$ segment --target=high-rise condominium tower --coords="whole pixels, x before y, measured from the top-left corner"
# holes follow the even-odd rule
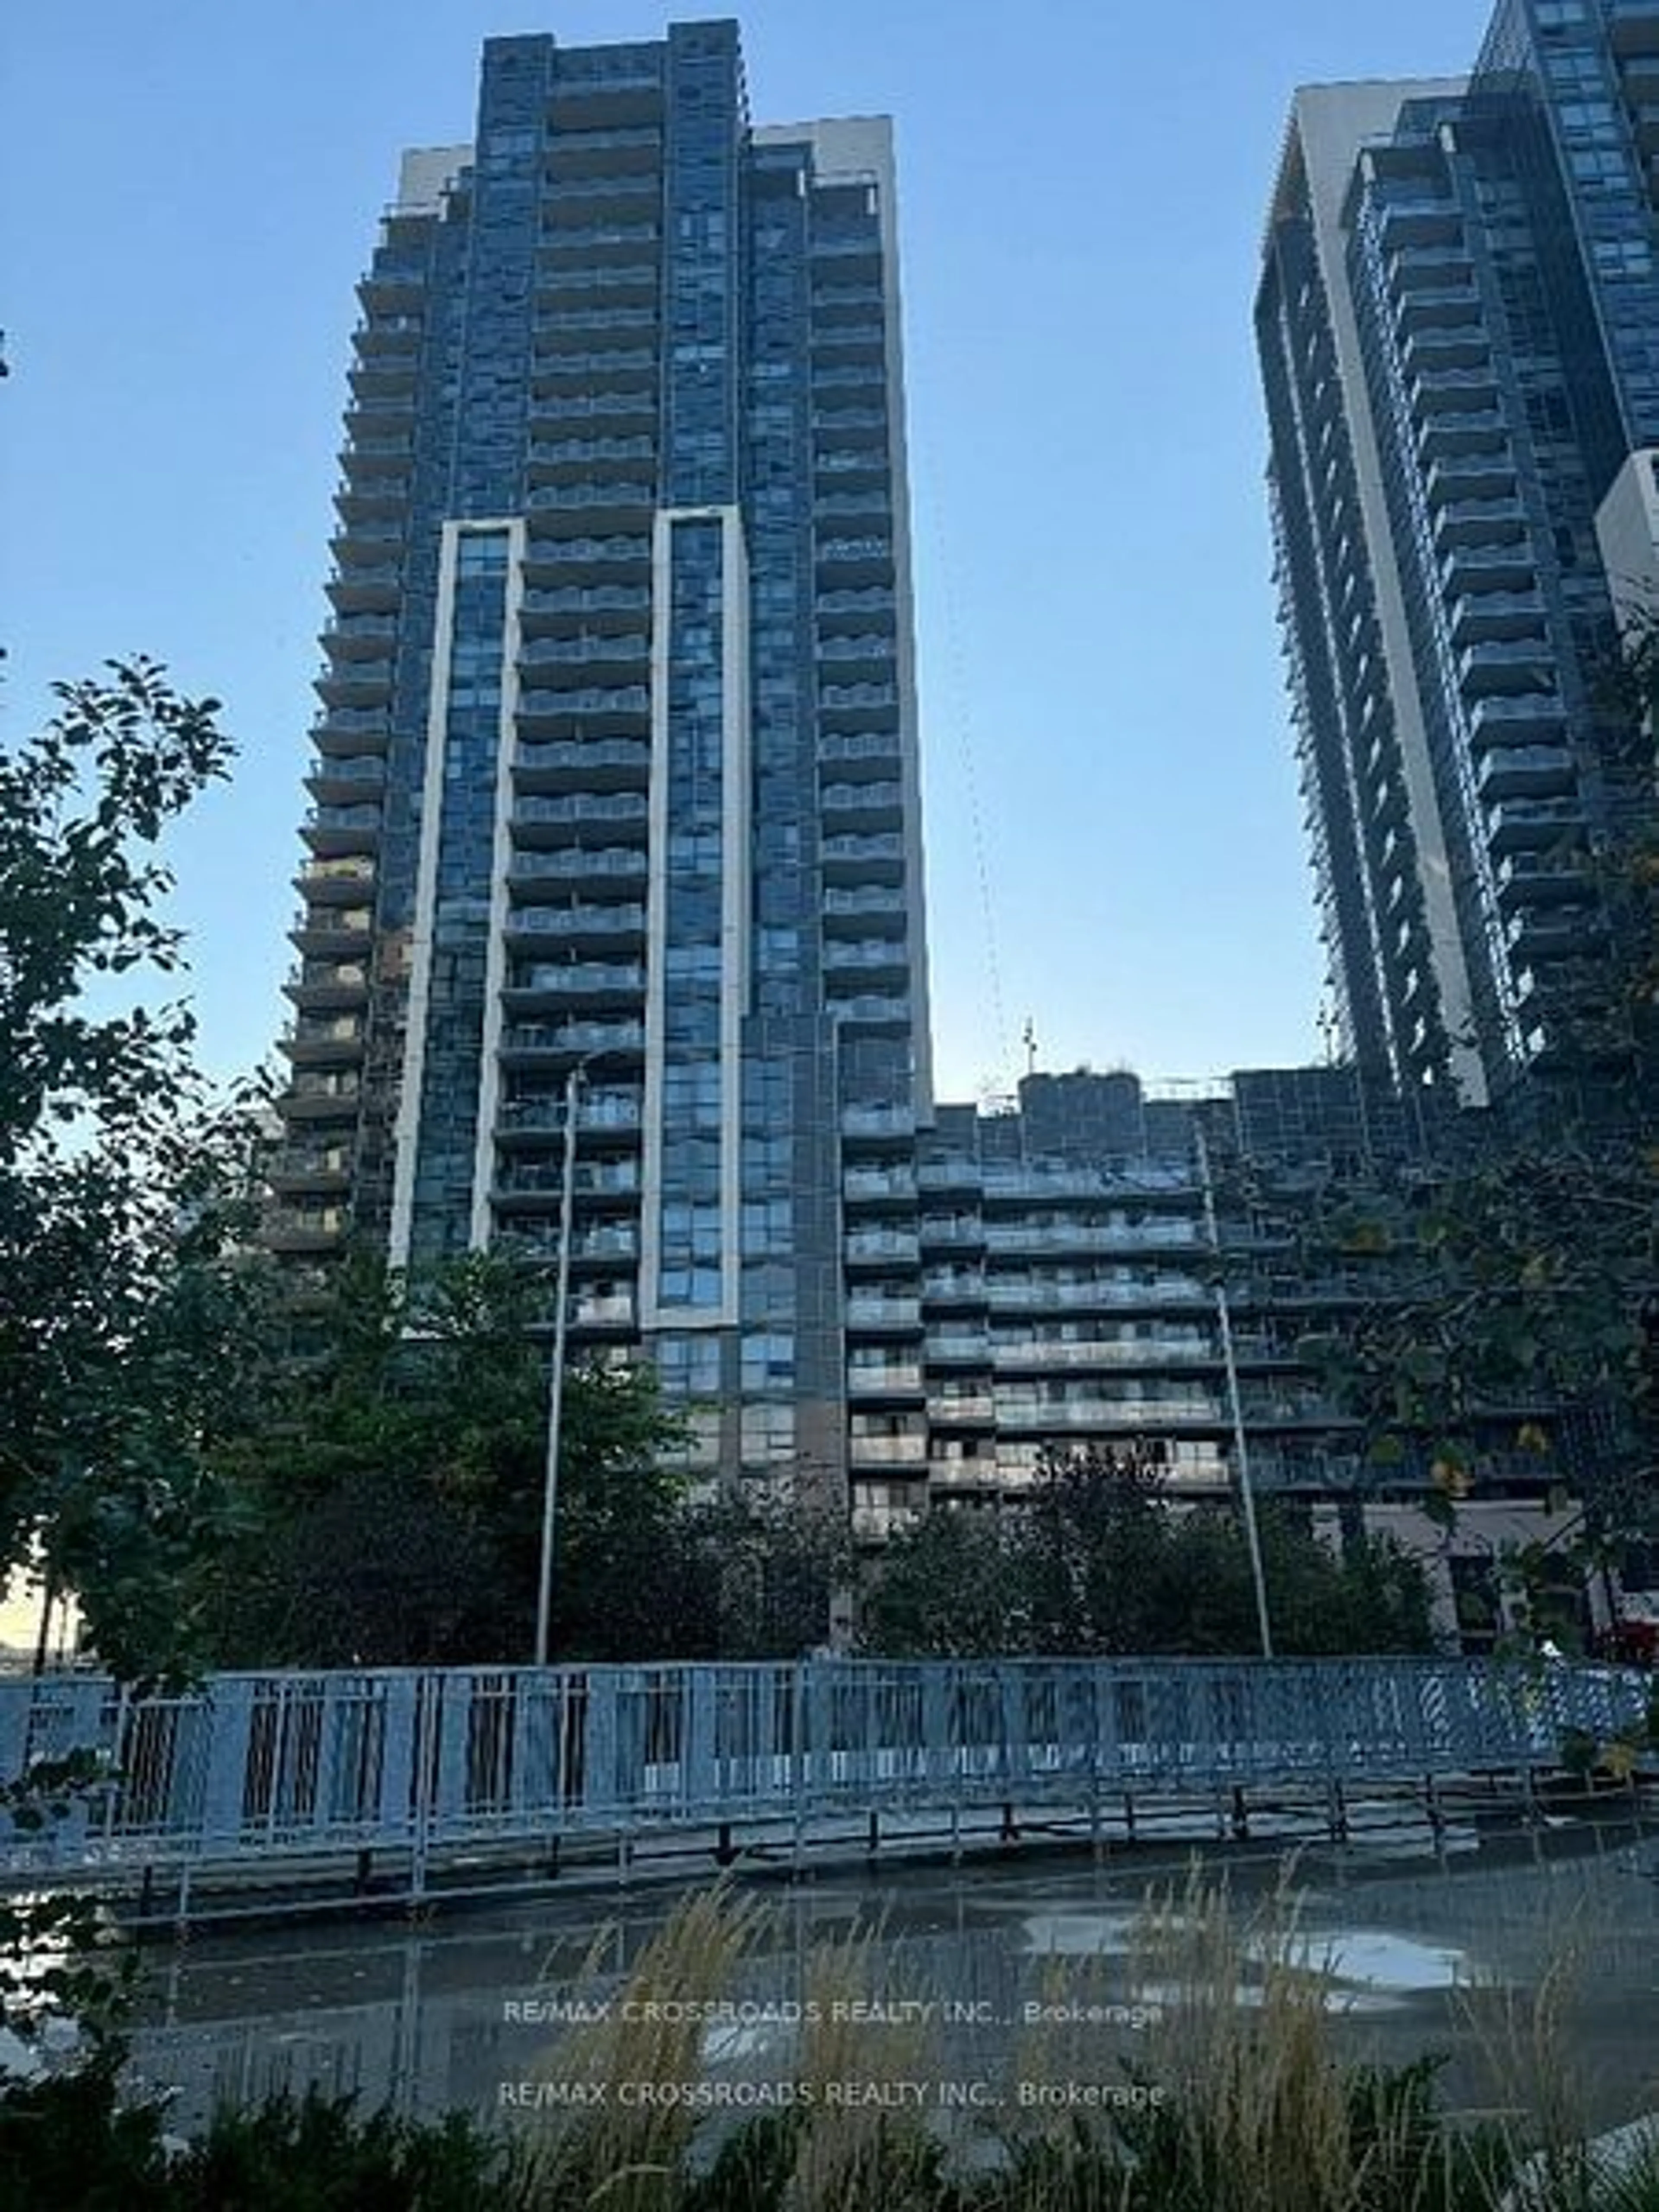
[[[930,1109],[894,189],[889,125],[872,118],[761,129],[750,124],[735,25],[678,24],[659,42],[568,49],[542,35],[488,43],[472,144],[410,154],[360,294],[303,871],[278,1243],[320,1253],[353,1237],[400,1261],[497,1243],[551,1252],[558,1238],[567,1078],[580,1067],[570,1317],[574,1347],[642,1346],[677,1398],[714,1407],[705,1444],[726,1466],[845,1465],[841,1129],[883,1114],[908,1127]]]
[[[1654,447],[1659,447],[1659,248],[1650,156],[1659,142],[1659,6],[1652,0],[1504,0],[1468,82],[1319,87],[1297,94],[1270,212],[1256,327],[1269,414],[1277,573],[1325,936],[1344,1042],[1359,1062],[1405,1084],[1452,1083],[1473,1102],[1514,1095],[1522,1078],[1554,1064],[1569,1034],[1582,1057],[1595,975],[1620,926],[1597,866],[1597,849],[1640,800],[1626,726],[1607,690],[1620,608],[1651,592],[1656,577]],[[1589,1029],[1616,1061],[1617,1024]]]

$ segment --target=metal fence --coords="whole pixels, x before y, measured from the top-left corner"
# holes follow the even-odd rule
[[[417,1888],[429,1854],[492,1842],[1003,1803],[1085,1807],[1114,1792],[1212,1791],[1290,1783],[1376,1783],[1554,1767],[1571,1729],[1605,1741],[1644,1719],[1651,1679],[1632,1669],[1426,1660],[1225,1663],[1135,1659],[1126,1662],[839,1662],[219,1674],[187,1695],[137,1697],[101,1678],[73,1675],[0,1683],[0,1778],[82,1748],[97,1753],[108,1777],[33,1832],[0,1818],[0,1877],[15,1883],[52,1872],[257,1865],[288,1855],[390,1850],[410,1852]]]

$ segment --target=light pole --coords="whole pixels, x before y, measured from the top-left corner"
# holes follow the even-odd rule
[[[554,1567],[578,1125],[578,1106],[586,1060],[578,1059],[567,1075],[564,1097],[562,1172],[556,1273],[556,1303],[551,1373],[550,1382],[534,1664],[543,1668],[548,1664]]]
[[[1206,1231],[1216,1267],[1216,1303],[1231,1421],[1240,1502],[1254,1590],[1262,1657],[1271,1660],[1273,1651],[1264,1570],[1258,1531],[1248,1444],[1218,1230],[1207,1142],[1201,1125],[1194,1116],[1193,1126],[1194,1146],[1200,1179]]]

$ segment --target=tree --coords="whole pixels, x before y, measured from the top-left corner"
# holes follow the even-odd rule
[[[875,1655],[921,1658],[989,1658],[1030,1649],[1019,1577],[1021,1558],[1013,1511],[934,1508],[890,1540],[874,1567],[860,1609],[860,1647]]]
[[[848,1517],[838,1498],[826,1493],[805,1470],[794,1470],[775,1481],[747,1480],[687,1507],[683,1537],[687,1575],[708,1607],[701,1644],[694,1643],[686,1655],[731,1659],[793,1658],[823,1645],[828,1637],[835,1597],[853,1579],[854,1559]]]
[[[1173,1499],[1142,1446],[1047,1447],[1030,1500],[989,1513],[938,1510],[896,1540],[878,1565],[864,1613],[866,1647],[891,1656],[971,1656],[1003,1653],[1046,1656],[1249,1656],[1258,1650],[1258,1629],[1247,1545],[1232,1507]],[[1362,1539],[1338,1557],[1294,1514],[1268,1506],[1258,1516],[1277,1651],[1284,1655],[1431,1650],[1428,1584],[1418,1563],[1385,1539]]]
[[[182,969],[183,939],[159,911],[173,880],[159,854],[167,830],[201,791],[225,774],[233,748],[216,722],[217,702],[180,697],[153,662],[110,663],[109,680],[56,686],[60,711],[40,733],[0,757],[0,1562],[36,1564],[52,1589],[76,1594],[98,1652],[116,1671],[136,1676],[188,1663],[195,1621],[173,1601],[183,1567],[228,1527],[232,1513],[204,1447],[226,1419],[225,1365],[255,1360],[259,1271],[247,1262],[250,1123],[244,1102],[222,1102],[194,1066],[191,1012],[145,1004],[142,988]]]
[[[290,1313],[290,1347],[261,1431],[228,1440],[219,1466],[250,1517],[240,1543],[207,1569],[205,1593],[222,1665],[523,1662],[532,1651],[540,1564],[548,1406],[545,1365],[534,1334],[547,1298],[540,1273],[502,1255],[469,1254],[403,1271],[362,1255],[299,1294]],[[637,1659],[667,1654],[685,1631],[678,1545],[684,1482],[672,1464],[681,1428],[663,1407],[648,1368],[571,1370],[565,1382],[554,1582],[553,1648],[558,1657]]]

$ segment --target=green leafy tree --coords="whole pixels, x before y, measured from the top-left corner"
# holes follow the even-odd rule
[[[805,1471],[798,1469],[776,1482],[753,1480],[720,1488],[714,1496],[686,1508],[683,1537],[687,1574],[708,1608],[704,1626],[705,1647],[686,1655],[731,1659],[793,1658],[826,1644],[836,1595],[853,1581],[854,1561],[848,1514],[838,1498]]]
[[[1020,1580],[1022,1559],[1013,1513],[994,1510],[934,1509],[892,1537],[872,1567],[860,1607],[860,1645],[871,1653],[893,1656],[982,1659],[1031,1649]]]
[[[1260,1644],[1254,1590],[1243,1531],[1232,1508],[1172,1499],[1143,1448],[1097,1444],[1045,1449],[1030,1501],[991,1513],[939,1510],[897,1539],[877,1566],[863,1616],[866,1648],[896,1656],[970,1656],[1003,1653],[1062,1657],[1254,1655]],[[1283,1656],[1431,1650],[1429,1589],[1419,1564],[1386,1539],[1360,1539],[1337,1555],[1292,1513],[1267,1506],[1258,1516],[1276,1650]]]
[[[297,1297],[283,1376],[262,1430],[228,1442],[222,1472],[251,1518],[243,1540],[207,1573],[219,1662],[247,1666],[524,1662],[532,1649],[539,1573],[548,1413],[545,1364],[534,1333],[547,1299],[541,1276],[507,1256],[477,1254],[403,1272],[359,1256]],[[663,1407],[649,1369],[572,1369],[565,1377],[554,1583],[555,1656],[635,1659],[658,1656],[687,1633],[676,1553],[684,1481],[672,1463],[681,1430]]]
[[[0,757],[0,1561],[36,1563],[52,1589],[76,1595],[100,1656],[120,1674],[139,1677],[190,1663],[197,1621],[176,1597],[185,1567],[234,1521],[205,1447],[238,1411],[222,1387],[228,1364],[246,1370],[260,1340],[258,1271],[246,1255],[253,1128],[245,1101],[225,1106],[196,1069],[189,1008],[148,1003],[157,981],[183,969],[184,942],[161,911],[173,881],[160,851],[171,824],[207,785],[226,774],[232,747],[216,722],[217,702],[180,697],[153,662],[110,664],[107,680],[57,686],[60,711],[42,732]]]

